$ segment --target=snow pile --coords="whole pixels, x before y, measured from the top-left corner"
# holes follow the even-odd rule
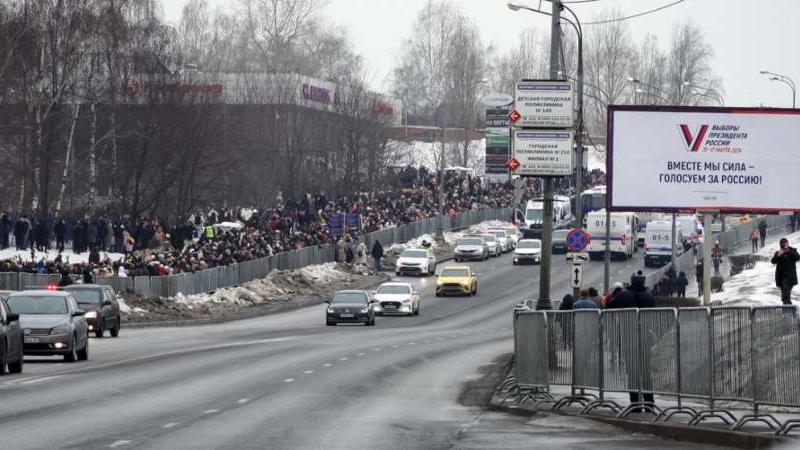
[[[150,312],[145,309],[137,307],[130,307],[122,297],[118,295],[117,298],[120,310],[126,314],[146,314]]]
[[[386,252],[400,255],[399,254],[406,249],[411,248],[424,248],[424,243],[429,244],[429,248],[435,251],[437,247],[435,238],[429,234],[423,234],[423,235],[408,241],[404,243],[398,243],[392,244],[387,250],[386,248]]]
[[[31,261],[31,250],[18,250],[11,248],[0,250],[0,261],[20,258],[23,261]],[[62,259],[64,263],[75,264],[84,264],[88,262],[89,252],[77,254],[66,248],[62,255]],[[59,253],[57,250],[51,250],[44,252],[35,251],[35,261],[38,262],[43,258],[47,261],[51,262],[55,260]],[[122,260],[124,257],[123,253],[100,252],[101,261],[108,258],[112,261]]]
[[[744,306],[773,306],[782,304],[780,292],[775,283],[775,266],[768,262],[757,262],[753,269],[744,270],[724,283],[724,291],[710,295],[713,302],[718,302],[727,306],[739,305]],[[777,245],[767,245],[756,253],[759,256],[771,258],[777,249]],[[791,246],[796,248],[800,247],[800,232],[787,236]],[[794,291],[791,300],[800,302],[800,293]]]
[[[444,232],[444,239],[446,243],[452,246],[456,246],[459,240],[463,238],[466,235],[486,232],[489,228],[505,228],[510,226],[511,224],[507,222],[495,220],[488,221],[475,225],[469,227],[468,229],[455,232]]]

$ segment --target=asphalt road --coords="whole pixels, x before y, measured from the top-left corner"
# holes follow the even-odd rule
[[[89,362],[68,364],[56,359],[27,360],[23,375],[0,378],[0,449],[90,448],[293,448],[490,448],[525,447],[528,426],[531,440],[544,429],[502,414],[486,414],[479,408],[460,405],[457,399],[464,383],[477,377],[479,367],[511,350],[511,307],[522,298],[537,296],[539,266],[513,266],[508,256],[471,264],[479,274],[478,296],[437,298],[433,294],[435,278],[406,278],[419,289],[423,303],[419,317],[378,317],[376,327],[352,326],[325,327],[323,306],[223,324],[183,328],[123,329],[120,339],[91,339]],[[624,448],[673,447],[673,443],[640,436],[631,442],[624,431],[612,440],[608,430],[587,428],[581,435],[605,443],[592,448]],[[552,279],[554,299],[569,292],[569,271],[561,256],[557,256]],[[614,281],[625,279],[642,265],[640,252],[634,260],[612,263]],[[595,261],[585,271],[585,286],[602,286],[603,264]],[[556,433],[547,440],[549,448],[575,448],[575,435]]]

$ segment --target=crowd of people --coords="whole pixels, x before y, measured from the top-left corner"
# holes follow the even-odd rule
[[[327,244],[335,245],[340,240],[356,245],[361,234],[439,215],[439,177],[423,169],[412,171],[417,175],[410,186],[388,186],[381,192],[361,193],[331,200],[324,192],[302,194],[299,199],[292,201],[279,194],[269,208],[210,208],[185,217],[174,218],[111,216],[77,218],[47,214],[18,214],[6,212],[0,216],[0,249],[12,247],[26,255],[0,261],[0,272],[58,273],[83,274],[87,272],[102,276],[122,276],[163,275],[195,271],[265,257],[290,250]],[[446,213],[453,216],[472,209],[511,207],[514,199],[514,187],[509,183],[492,184],[466,174],[451,174],[446,176],[444,185]],[[348,213],[360,216],[360,225],[346,227],[340,237],[331,226],[331,217],[337,213]],[[89,254],[85,262],[69,262],[68,249],[77,254]],[[58,250],[58,257],[46,259],[42,252]]]

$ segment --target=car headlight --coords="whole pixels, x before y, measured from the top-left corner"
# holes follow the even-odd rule
[[[335,312],[335,311],[332,307],[328,307],[330,308],[327,308],[327,313],[331,314]]]
[[[96,319],[98,316],[97,311],[90,311],[86,313],[85,316],[88,319]]]
[[[359,311],[361,312],[359,313],[368,313],[369,311],[369,307],[365,307]]]
[[[406,304],[411,303],[411,299],[409,298],[405,299],[402,302]]]
[[[69,334],[70,328],[68,324],[64,324],[58,326],[51,329],[50,334],[53,335],[64,335]]]

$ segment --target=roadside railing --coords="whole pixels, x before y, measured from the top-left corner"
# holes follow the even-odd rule
[[[335,261],[335,247],[331,245],[323,245],[282,252],[271,256],[230,265],[217,267],[189,273],[183,273],[166,276],[108,277],[95,277],[96,283],[110,285],[120,292],[127,292],[146,297],[173,297],[179,294],[189,295],[213,292],[217,289],[236,286],[265,277],[273,270],[294,270],[311,265],[321,264]],[[493,209],[485,208],[466,212],[455,217],[441,216],[385,229],[362,235],[369,251],[375,240],[379,240],[384,247],[397,243],[402,243],[424,234],[432,234],[441,229],[445,231],[460,229],[489,220],[508,220],[511,216],[511,209]],[[43,287],[57,284],[60,278],[59,274],[40,274],[4,272],[0,274],[0,290],[19,290],[31,287]]]
[[[514,311],[515,370],[510,376],[509,393],[503,402],[514,396],[518,404],[533,400],[535,408],[550,402],[554,410],[576,404],[581,406],[580,415],[589,414],[600,408],[611,410],[620,418],[635,412],[646,412],[655,416],[654,422],[667,421],[683,416],[690,426],[697,426],[711,420],[722,422],[735,431],[758,422],[780,436],[800,426],[800,339],[800,319],[795,306],[770,307],[671,308],[565,311]],[[782,421],[763,407],[790,408],[796,416]],[[625,407],[607,397],[608,393],[631,393],[632,402]],[[552,386],[568,386],[570,392],[556,399]],[[730,407],[732,401],[739,404],[739,410]],[[658,401],[652,402],[652,395],[659,396]]]

